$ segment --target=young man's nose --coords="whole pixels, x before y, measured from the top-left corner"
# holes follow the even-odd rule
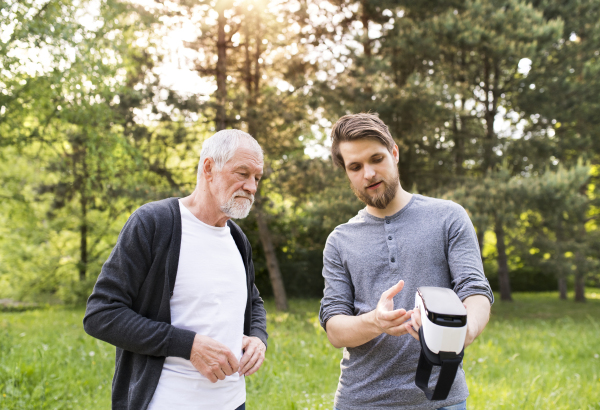
[[[376,174],[375,170],[371,167],[369,165],[365,165],[364,170],[364,178],[367,180],[371,180]]]

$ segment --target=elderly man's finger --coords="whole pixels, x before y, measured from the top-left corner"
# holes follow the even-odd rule
[[[237,371],[237,369],[233,370],[232,366],[226,358],[223,358],[218,361],[220,368],[226,376],[227,376],[231,375]]]
[[[198,357],[196,357],[192,362],[196,369],[212,383],[216,383],[218,379],[214,373],[211,368],[205,361]]]
[[[264,355],[261,354],[258,358],[257,362],[254,365],[249,371],[244,374],[245,376],[249,376],[253,374],[257,371],[258,371],[264,361]]]
[[[252,367],[256,362],[258,354],[259,354],[256,348],[252,348],[245,351],[242,359],[243,365],[241,362],[240,364],[240,368],[239,373],[242,375]]]
[[[224,353],[231,368],[233,374],[233,372],[237,372],[239,369],[239,363],[237,359],[234,354],[230,350],[226,348],[224,352],[222,353]]]
[[[224,380],[226,377],[226,375],[220,367],[212,367],[211,369],[213,374],[215,375],[218,380]]]
[[[240,375],[244,375],[256,364],[260,357],[260,355],[261,354],[257,353],[253,355],[243,368],[241,368],[240,373],[239,371]]]

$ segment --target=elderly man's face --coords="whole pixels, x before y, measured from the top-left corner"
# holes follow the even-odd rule
[[[229,217],[238,219],[245,218],[248,214],[254,201],[254,195],[257,189],[258,183],[262,176],[263,172],[263,162],[258,154],[253,150],[243,145],[237,149],[233,157],[224,165],[222,170],[215,174],[216,193],[220,206],[220,210]]]

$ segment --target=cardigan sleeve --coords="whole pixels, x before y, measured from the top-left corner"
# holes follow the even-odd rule
[[[176,356],[189,360],[195,332],[177,328],[164,321],[152,320],[134,311],[133,306],[144,281],[153,265],[152,244],[154,229],[145,226],[138,210],[130,217],[120,234],[117,243],[103,267],[93,291],[88,300],[85,316],[83,321],[85,331],[92,336],[126,350],[136,353],[154,356]],[[163,290],[158,289],[156,303],[160,303]]]
[[[267,325],[266,312],[263,301],[256,286],[252,279],[250,292],[252,299],[252,317],[250,327],[250,336],[258,337],[267,347],[267,341],[268,337],[267,330]],[[251,248],[249,254],[249,268],[251,271],[251,277],[254,278],[254,270],[252,258]]]

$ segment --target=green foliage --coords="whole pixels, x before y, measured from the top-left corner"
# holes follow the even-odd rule
[[[505,238],[506,252],[495,251],[485,262],[492,267],[491,257],[504,258],[516,287],[537,282],[535,271],[600,284],[597,249],[600,244],[594,188],[600,175],[595,170],[585,184],[570,177],[580,159],[598,162],[598,140],[600,8],[595,0],[549,1],[492,0],[397,2],[388,1],[282,2],[182,1],[141,6],[121,0],[35,2],[28,0],[0,0],[0,297],[49,302],[82,303],[129,214],[146,201],[189,194],[193,189],[201,142],[221,127],[237,127],[251,132],[265,149],[266,171],[256,206],[266,217],[288,292],[300,296],[320,296],[322,249],[328,234],[362,207],[349,190],[343,173],[334,170],[328,161],[306,155],[323,144],[333,122],[345,113],[374,111],[386,122],[400,149],[400,176],[404,189],[456,200],[468,209],[481,240],[492,230]],[[182,23],[198,28],[184,50],[200,79],[218,89],[199,96],[166,89],[156,74],[162,60],[160,36]],[[270,285],[255,216],[241,222],[253,244],[259,288],[270,295]],[[531,70],[522,70],[524,59],[531,60]],[[585,194],[572,185],[588,186]],[[501,118],[508,129],[498,130]]]
[[[512,292],[545,292],[557,290],[556,278],[554,274],[550,273],[543,269],[536,267],[525,266],[509,270],[509,278]],[[500,291],[497,273],[497,264],[490,262],[484,263],[485,273],[488,280],[493,291]]]

